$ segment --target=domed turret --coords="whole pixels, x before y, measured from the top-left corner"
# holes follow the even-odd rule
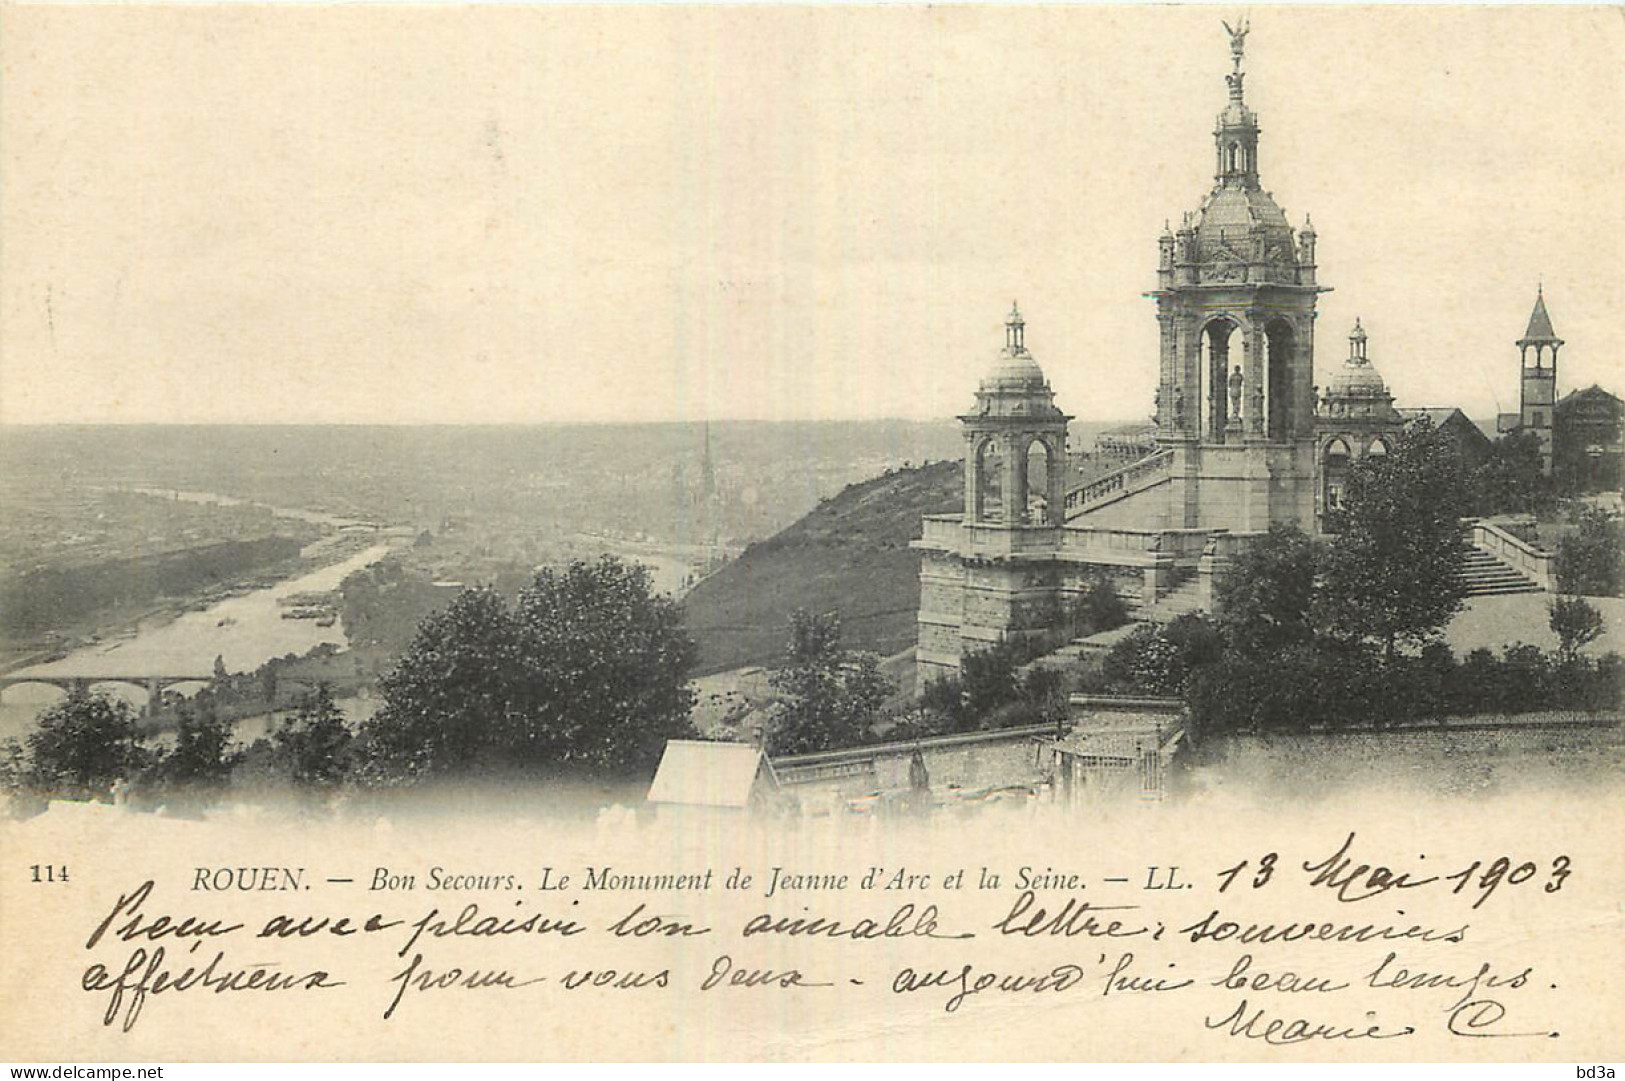
[[[964,521],[981,527],[992,526],[1014,530],[1057,528],[1063,523],[1067,471],[1066,440],[1068,417],[1055,406],[1053,393],[1041,369],[1024,344],[1025,322],[1014,303],[1005,323],[1007,340],[995,363],[980,382],[973,411],[959,418],[966,440]]]
[[[1358,318],[1349,336],[1350,348],[1349,355],[1336,375],[1326,393],[1325,400],[1328,413],[1334,416],[1370,416],[1387,418],[1393,413],[1392,398],[1382,377],[1370,360],[1367,353],[1368,336]]]
[[[979,413],[983,415],[1024,416],[1044,416],[1059,413],[1053,403],[1054,395],[1041,368],[1024,343],[1025,322],[1014,301],[1006,322],[1006,341],[995,362],[982,379],[977,393]]]

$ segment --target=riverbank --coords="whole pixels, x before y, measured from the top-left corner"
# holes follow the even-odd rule
[[[290,576],[272,586],[225,599],[198,610],[165,613],[163,617],[136,624],[133,634],[87,645],[54,660],[17,669],[7,675],[95,680],[111,676],[207,675],[212,672],[217,658],[231,672],[253,672],[271,658],[302,657],[323,643],[342,650],[349,644],[341,626],[321,627],[316,620],[283,620],[281,598],[299,593],[333,591],[346,576],[385,557],[393,548],[391,544],[373,544],[347,558]],[[49,685],[22,684],[6,687],[0,701],[0,738],[22,736],[31,730],[38,711],[61,699],[61,689]],[[107,690],[144,706],[145,692],[131,685],[109,684]]]
[[[211,581],[185,593],[102,609],[81,621],[67,623],[50,633],[50,642],[0,642],[0,675],[11,675],[58,662],[78,651],[96,649],[111,650],[145,632],[162,627],[189,613],[206,612],[221,602],[279,586],[291,579],[342,563],[373,545],[375,538],[369,535],[335,536],[327,543],[304,544],[296,556],[251,569],[228,579]]]

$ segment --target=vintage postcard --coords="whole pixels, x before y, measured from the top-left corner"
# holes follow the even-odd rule
[[[547,6],[3,5],[0,15],[0,1057],[17,1064],[311,1061],[931,1061],[1616,1063],[1622,1054],[1625,870],[1620,349],[1611,322],[1625,307],[1625,22],[1618,7]]]

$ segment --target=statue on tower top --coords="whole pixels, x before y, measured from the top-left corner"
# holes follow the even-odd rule
[[[1245,16],[1238,20],[1237,24],[1234,28],[1226,21],[1220,20],[1231,39],[1231,51],[1235,70],[1239,73],[1244,55],[1245,39],[1249,31],[1248,21]]]

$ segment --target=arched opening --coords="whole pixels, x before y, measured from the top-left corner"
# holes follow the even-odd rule
[[[138,711],[150,710],[155,703],[151,702],[151,697],[146,686],[120,680],[111,680],[99,681],[92,678],[87,687],[93,693],[104,693],[110,698],[121,699]]]
[[[1199,407],[1201,411],[1199,431],[1204,439],[1211,442],[1223,442],[1228,422],[1232,414],[1228,396],[1228,373],[1230,365],[1230,343],[1237,324],[1227,319],[1219,318],[1209,322],[1203,329],[1201,342]]]
[[[160,693],[160,697],[165,700],[161,705],[168,705],[174,699],[183,699],[192,697],[209,686],[209,680],[188,680],[167,684],[163,687]]]
[[[1228,149],[1228,157],[1227,170],[1233,173],[1241,170],[1242,154],[1239,143],[1231,143]]]
[[[1023,524],[1040,525],[1053,525],[1049,500],[1050,488],[1049,478],[1052,465],[1052,456],[1048,446],[1042,439],[1034,438],[1027,447],[1024,474],[1025,502]]]
[[[1297,427],[1293,403],[1294,364],[1297,346],[1292,325],[1281,318],[1270,322],[1266,328],[1266,399],[1265,412],[1267,437],[1275,440],[1291,438]]]
[[[1326,444],[1322,456],[1322,510],[1327,513],[1338,511],[1341,507],[1351,454],[1350,446],[1341,438],[1335,438]]]
[[[997,440],[990,438],[981,441],[976,453],[975,506],[971,517],[974,522],[989,522],[1002,521],[1004,514],[1004,453]]]
[[[66,689],[49,683],[19,682],[3,688],[0,692],[0,725],[4,725],[4,731],[21,739],[34,728],[39,713],[65,700],[68,694]]]
[[[1390,449],[1386,439],[1380,435],[1373,438],[1366,451],[1367,456],[1379,457],[1387,455]]]

